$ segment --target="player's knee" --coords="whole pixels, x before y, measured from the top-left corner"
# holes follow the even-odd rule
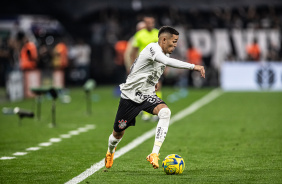
[[[121,139],[123,137],[124,133],[124,131],[118,132],[117,133],[114,129],[112,134],[113,136],[113,137],[117,139]]]
[[[159,111],[158,116],[161,120],[162,119],[166,118],[170,118],[171,114],[171,112],[169,108],[163,108]]]

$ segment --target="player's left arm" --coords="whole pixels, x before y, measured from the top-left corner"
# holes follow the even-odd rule
[[[205,78],[205,70],[203,66],[191,64],[191,63],[184,62],[176,59],[170,58],[161,53],[159,54],[157,54],[155,60],[158,62],[160,62],[168,66],[185,69],[195,70],[200,72],[202,77]]]

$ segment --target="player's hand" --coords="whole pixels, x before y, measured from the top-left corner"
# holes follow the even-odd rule
[[[205,78],[205,71],[204,67],[199,65],[195,65],[194,70],[199,71],[201,73],[201,77],[204,78]]]

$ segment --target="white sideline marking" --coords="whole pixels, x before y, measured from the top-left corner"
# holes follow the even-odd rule
[[[90,124],[88,124],[83,127],[78,128],[77,130],[69,131],[69,134],[63,134],[59,136],[62,137],[60,138],[53,138],[49,139],[49,142],[47,142],[39,143],[39,146],[42,146],[40,147],[31,147],[26,149],[26,151],[36,151],[42,148],[43,147],[51,146],[53,142],[54,143],[59,142],[63,139],[60,139],[63,138],[69,138],[73,135],[78,135],[83,132],[86,132],[91,129],[95,129],[96,127],[97,126]],[[17,152],[12,155],[17,156],[25,155],[28,154],[25,152]],[[17,157],[1,157],[0,160],[4,160],[13,159]]]
[[[219,89],[215,89],[199,100],[195,102],[191,105],[185,109],[181,111],[172,117],[170,121],[170,125],[179,120],[191,114],[203,106],[207,104],[222,94],[222,91]],[[142,135],[138,137],[128,144],[117,151],[116,151],[114,159],[116,159],[126,153],[138,146],[147,140],[155,135],[155,128],[152,128],[154,129],[148,131]],[[66,184],[75,184],[79,183],[99,170],[104,167],[104,159],[102,159],[102,160],[94,164],[89,168],[82,173],[65,183]]]
[[[40,149],[40,147],[29,147],[31,148],[27,148],[26,151],[36,151]]]
[[[95,129],[96,127],[96,126],[92,124],[90,124],[86,125],[86,128],[89,129]]]
[[[52,143],[50,142],[43,142],[45,143],[40,143],[39,146],[43,146],[46,147],[52,145]]]
[[[1,157],[0,160],[8,160],[16,158],[17,157]]]
[[[20,156],[25,155],[28,153],[26,152],[17,152],[12,155],[16,156]]]
[[[79,128],[78,131],[81,132],[85,132],[89,130],[88,128]]]
[[[78,135],[80,132],[76,130],[72,130],[74,131],[70,131],[69,134],[72,135]]]
[[[62,138],[70,138],[72,136],[68,134],[63,134],[59,136]]]
[[[62,140],[59,138],[52,138],[48,141],[53,142],[60,142]]]

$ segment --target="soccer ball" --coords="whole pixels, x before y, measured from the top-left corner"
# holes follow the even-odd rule
[[[176,175],[180,174],[184,171],[185,167],[185,163],[183,158],[180,156],[176,154],[170,154],[164,159],[162,163],[163,171],[168,175]]]

